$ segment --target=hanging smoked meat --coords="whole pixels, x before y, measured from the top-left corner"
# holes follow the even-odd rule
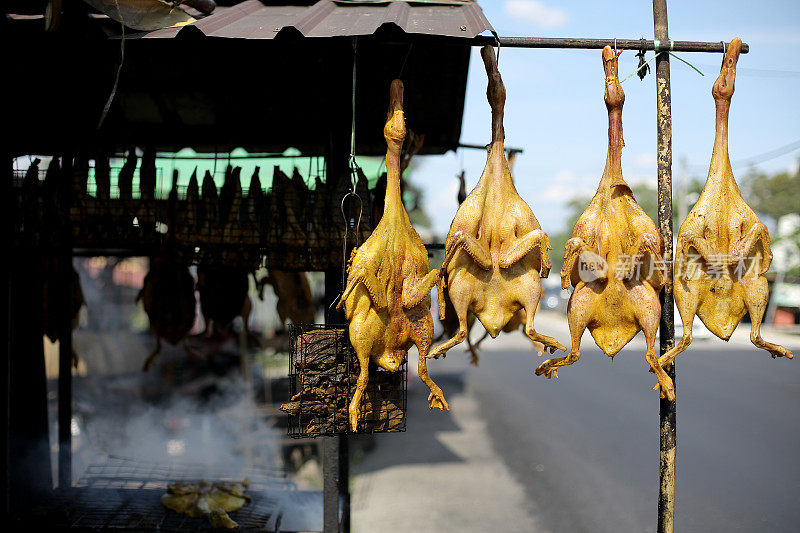
[[[675,299],[683,325],[683,336],[676,346],[659,358],[660,365],[667,369],[678,354],[685,350],[692,342],[692,326],[695,315],[717,336],[727,341],[746,312],[750,313],[751,327],[751,340],[754,345],[767,351],[774,357],[793,357],[793,353],[782,346],[761,339],[760,329],[768,299],[768,284],[765,276],[772,259],[768,230],[744,200],[733,176],[728,151],[728,120],[741,41],[736,37],[728,46],[720,74],[711,90],[716,104],[716,134],[707,182],[699,198],[680,228],[676,252]],[[658,379],[663,397],[674,399],[671,380]]]
[[[142,159],[139,171],[140,181],[140,196],[138,214],[140,228],[145,234],[154,232],[156,219],[155,208],[155,196],[157,185],[156,151],[151,147],[146,147],[143,152]]]
[[[433,336],[433,323],[430,311],[430,291],[439,281],[439,270],[430,270],[427,252],[419,236],[412,226],[402,202],[400,190],[400,150],[405,134],[405,122],[403,110],[403,83],[395,79],[391,84],[389,113],[384,129],[384,135],[388,145],[386,158],[387,184],[382,218],[366,241],[354,251],[348,270],[347,285],[336,308],[344,306],[349,325],[349,337],[359,360],[360,372],[348,412],[351,430],[356,432],[361,399],[368,382],[370,361],[391,372],[397,371],[404,361],[410,347],[415,344],[419,351],[418,375],[430,389],[429,408],[450,409],[441,390],[428,375],[426,360]]]
[[[219,197],[213,177],[210,171],[206,170],[202,183],[201,222],[200,238],[208,242],[214,242],[219,243],[221,239],[221,231],[219,225]]]
[[[60,339],[60,334],[63,330],[60,322],[66,315],[70,318],[72,331],[78,327],[81,309],[85,302],[79,276],[75,268],[71,264],[71,295],[68,308],[63,297],[64,293],[61,289],[63,276],[63,259],[56,257],[42,259],[43,273],[42,293],[43,299],[43,309],[42,322],[43,332],[53,344]],[[79,359],[73,349],[72,356],[72,361],[74,368],[78,367]]]
[[[445,257],[441,271],[447,280],[448,292],[459,320],[459,329],[456,336],[434,348],[429,357],[438,357],[465,340],[468,334],[468,315],[471,311],[481,322],[491,336],[495,338],[520,310],[525,311],[525,333],[531,340],[542,342],[551,352],[565,348],[553,338],[537,333],[534,329],[533,320],[542,291],[540,277],[547,277],[550,269],[549,241],[530,208],[518,194],[513,183],[504,152],[503,108],[505,103],[505,88],[498,70],[493,48],[487,45],[481,51],[488,77],[487,97],[492,109],[492,139],[485,169],[477,185],[460,206],[451,225],[446,242]]]
[[[137,298],[137,302],[141,300],[157,342],[156,348],[148,357],[143,366],[144,371],[149,370],[162,347],[161,338],[174,346],[187,336],[194,324],[196,313],[196,303],[194,291],[194,280],[187,266],[166,258],[152,258],[150,269],[144,280],[143,286]]]
[[[291,320],[293,324],[310,324],[314,323],[317,307],[305,272],[295,272],[270,269],[269,274],[261,279],[257,284],[259,293],[259,298],[263,300],[263,289],[266,284],[271,284],[277,298],[277,310],[281,323],[281,328],[285,327],[287,320]]]
[[[223,329],[227,329],[236,317],[241,316],[243,321],[243,327],[249,341],[259,345],[258,337],[249,331],[248,321],[252,308],[252,303],[248,294],[249,288],[249,269],[239,266],[223,265],[199,265],[197,269],[197,288],[200,300],[201,311],[205,322],[205,330],[202,334],[212,334],[214,327]]]
[[[607,45],[602,52],[605,75],[605,99],[609,120],[607,161],[597,192],[575,225],[572,237],[566,242],[563,268],[561,272],[562,288],[567,289],[571,281],[575,288],[570,298],[567,312],[572,344],[571,352],[565,357],[545,360],[536,370],[536,375],[558,376],[558,368],[578,361],[581,336],[587,327],[599,347],[609,356],[614,356],[642,329],[646,339],[646,360],[660,376],[667,376],[658,364],[654,346],[661,310],[658,295],[664,283],[663,262],[663,242],[655,224],[638,204],[622,175],[621,156],[623,141],[621,115],[625,97],[618,76],[618,56]]]

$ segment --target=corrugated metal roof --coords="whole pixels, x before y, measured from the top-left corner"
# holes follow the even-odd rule
[[[286,5],[266,4],[260,0],[247,0],[234,6],[217,8],[213,14],[184,27],[159,30],[145,34],[145,38],[170,38],[181,34],[197,32],[209,37],[248,39],[272,39],[283,36],[314,38],[372,35],[384,28],[401,30],[408,34],[466,38],[472,38],[484,32],[494,31],[475,0],[406,1],[398,0],[372,1],[320,0],[310,5]]]

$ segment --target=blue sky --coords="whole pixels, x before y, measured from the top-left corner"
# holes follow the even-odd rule
[[[600,51],[502,49],[499,64],[507,89],[505,124],[507,145],[525,149],[514,168],[517,189],[533,210],[546,232],[561,231],[566,214],[565,205],[572,196],[593,193],[601,176],[607,148],[607,116],[603,98],[603,73]],[[672,1],[668,3],[670,36],[673,40],[728,41],[736,35],[751,46],[751,52],[740,57],[730,120],[730,153],[737,179],[744,178],[749,168],[735,163],[800,140],[800,3],[796,0],[770,1]],[[619,38],[653,38],[652,2],[623,0],[615,2],[539,0],[484,0],[479,3],[498,34],[508,36]],[[683,157],[692,175],[705,179],[713,145],[714,127],[714,104],[710,92],[719,70],[722,54],[683,53],[679,55],[703,70],[703,77],[676,59],[671,60],[673,123],[673,178],[679,179]],[[623,173],[628,182],[656,181],[656,131],[655,82],[652,74],[641,81],[635,76],[625,82]],[[457,173],[464,168],[469,190],[476,184],[485,164],[485,154],[478,150],[462,150],[457,153],[419,158],[411,180],[424,188],[427,207],[436,234],[445,235],[456,210]],[[490,139],[490,111],[485,95],[486,77],[477,49],[472,50],[461,142],[485,145]],[[757,169],[772,172],[796,168],[800,150],[760,163]],[[635,51],[624,51],[619,60],[623,79],[637,67]]]

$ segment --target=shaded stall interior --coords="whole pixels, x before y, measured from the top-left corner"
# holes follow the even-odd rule
[[[491,28],[472,2],[439,6],[405,4],[405,17],[397,17],[384,5],[385,21],[373,33],[352,35],[302,36],[303,20],[322,16],[334,2],[295,2],[297,16],[270,24],[269,13],[261,13],[260,27],[269,37],[238,35],[215,36],[209,27],[221,33],[258,15],[262,3],[249,0],[237,18],[221,6],[202,31],[192,26],[160,35],[126,31],[124,38],[117,23],[80,8],[69,8],[59,32],[44,32],[40,17],[12,17],[13,2],[2,24],[4,46],[14,50],[13,64],[6,61],[4,70],[11,75],[13,100],[7,111],[7,124],[13,124],[14,134],[3,150],[8,220],[6,227],[14,258],[8,265],[6,292],[9,309],[6,379],[7,449],[6,512],[19,518],[44,497],[59,496],[68,507],[72,501],[63,486],[53,492],[55,478],[72,479],[71,464],[71,408],[59,408],[59,462],[51,464],[45,360],[41,334],[43,265],[54,257],[61,261],[59,291],[65,301],[72,299],[70,266],[74,257],[152,257],[163,253],[179,256],[186,265],[210,262],[325,273],[325,310],[341,289],[343,259],[340,202],[354,178],[348,165],[353,117],[351,103],[355,97],[355,155],[379,156],[386,152],[382,132],[390,81],[399,76],[405,83],[408,128],[426,136],[420,154],[441,154],[459,145],[470,49],[464,40]],[[271,157],[291,153],[324,159],[325,211],[338,225],[310,244],[307,240],[295,247],[305,253],[287,254],[288,239],[259,233],[255,239],[208,241],[200,234],[176,243],[169,213],[184,210],[187,199],[181,188],[173,205],[163,175],[153,198],[137,196],[137,208],[149,210],[161,230],[138,225],[121,232],[96,232],[92,216],[93,194],[66,176],[57,183],[61,225],[31,234],[31,225],[20,224],[32,206],[23,200],[24,176],[15,170],[16,161],[27,156],[58,157],[73,170],[79,161],[95,162],[110,157],[121,162],[133,147],[168,155],[188,146],[199,153],[230,154],[235,148]],[[70,363],[72,319],[64,313],[59,319],[61,335],[57,397],[73,398]],[[435,25],[425,33],[412,33],[415,9],[453,26],[459,37],[438,34]],[[97,476],[80,479],[83,487],[101,490],[89,505],[102,501],[103,487]],[[143,467],[139,462],[116,477],[134,484]],[[190,525],[140,522],[129,528],[184,528]],[[334,9],[350,9],[355,21],[367,7],[338,2]],[[361,231],[367,236],[375,220],[363,218]],[[98,128],[105,104],[113,93],[110,109]],[[310,220],[298,220],[310,232]],[[329,321],[342,322],[342,317],[326,316]],[[277,528],[274,514],[268,527]]]

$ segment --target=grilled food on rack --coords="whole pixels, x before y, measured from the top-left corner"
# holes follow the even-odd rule
[[[439,283],[439,270],[430,270],[427,252],[419,236],[412,226],[402,202],[400,192],[400,150],[405,134],[405,123],[403,111],[403,83],[399,80],[393,80],[390,91],[390,109],[384,129],[384,135],[388,145],[386,163],[388,178],[382,218],[366,241],[354,251],[348,270],[347,285],[336,308],[344,306],[349,325],[349,337],[358,357],[360,370],[355,391],[349,407],[350,430],[356,431],[361,399],[368,381],[370,360],[388,371],[396,371],[402,364],[410,347],[415,344],[419,351],[418,375],[430,389],[429,408],[450,409],[441,390],[429,377],[426,362],[433,335],[433,324],[430,312],[430,290]]]
[[[486,94],[492,109],[492,140],[485,169],[477,185],[460,206],[451,225],[446,242],[445,255],[441,273],[447,280],[448,292],[459,320],[459,328],[456,336],[437,346],[431,352],[430,357],[438,357],[465,340],[468,334],[468,313],[473,312],[492,337],[496,337],[520,310],[525,310],[525,333],[532,340],[541,342],[552,351],[565,348],[555,339],[535,332],[533,320],[542,291],[539,277],[547,277],[550,266],[548,237],[542,230],[531,209],[518,194],[514,186],[504,153],[503,109],[505,102],[505,88],[497,67],[493,49],[487,45],[481,51],[489,80]]]
[[[241,482],[209,482],[202,480],[196,483],[178,482],[167,485],[167,494],[162,495],[161,502],[165,507],[181,514],[185,514],[194,518],[207,518],[213,528],[233,529],[238,527],[237,523],[229,517],[227,513],[239,510],[251,499],[245,492],[250,482],[246,479]]]
[[[675,298],[683,326],[683,336],[676,346],[659,358],[659,364],[667,369],[676,356],[687,348],[692,341],[692,326],[695,315],[718,337],[728,340],[746,312],[751,316],[751,343],[775,356],[792,358],[794,354],[782,346],[761,339],[760,329],[768,299],[768,284],[765,275],[772,258],[768,229],[744,200],[733,176],[728,151],[728,120],[741,41],[736,37],[729,44],[719,76],[713,86],[712,91],[716,106],[716,134],[707,182],[699,198],[680,228],[676,253]],[[671,380],[659,378],[662,397],[674,398]]]
[[[637,203],[622,175],[621,156],[623,141],[621,116],[625,96],[618,78],[617,57],[607,45],[602,52],[605,75],[605,100],[609,115],[608,154],[604,172],[595,195],[574,226],[573,237],[566,242],[563,267],[561,271],[562,287],[567,289],[571,281],[575,288],[570,298],[567,314],[573,348],[566,357],[545,360],[536,370],[536,375],[558,376],[558,368],[578,361],[581,337],[587,327],[603,352],[613,357],[642,329],[646,339],[646,360],[660,376],[665,375],[655,355],[654,344],[660,317],[659,293],[664,283],[663,262],[663,242],[655,224]]]
[[[196,303],[194,291],[194,280],[187,266],[166,258],[160,257],[151,259],[150,269],[144,280],[143,286],[137,297],[137,301],[142,300],[144,309],[148,317],[151,329],[156,337],[157,343],[155,350],[149,355],[143,366],[144,371],[149,370],[162,347],[161,338],[174,345],[185,339],[193,326],[196,314]]]

